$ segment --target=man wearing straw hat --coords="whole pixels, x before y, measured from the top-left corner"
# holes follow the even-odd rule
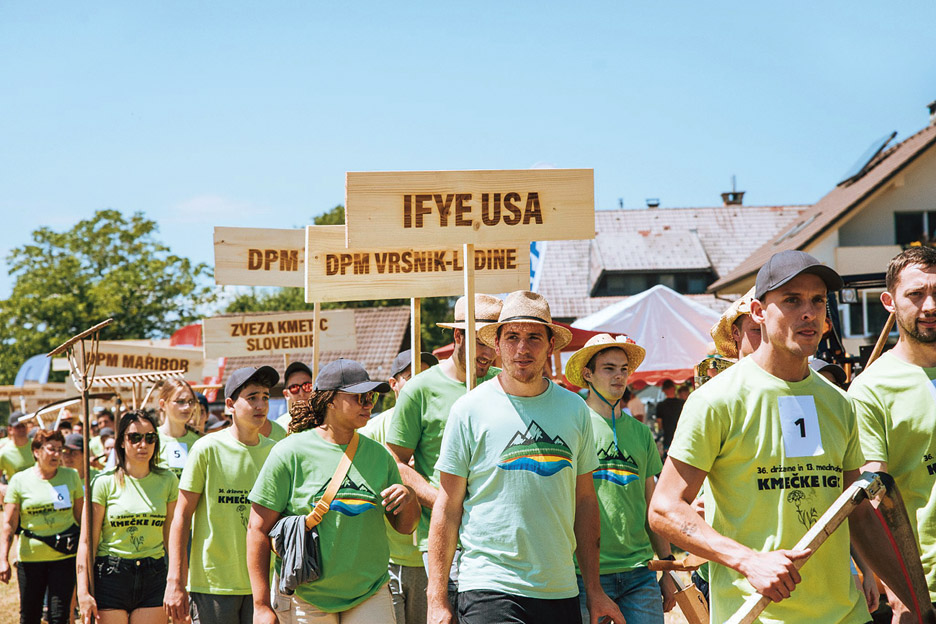
[[[890,261],[886,275],[886,291],[880,295],[883,306],[894,315],[899,335],[898,343],[863,371],[850,386],[849,393],[855,400],[861,445],[867,462],[864,470],[888,472],[893,476],[904,500],[918,542],[931,600],[936,604],[936,380],[936,250],[928,247],[916,247],[904,251]],[[889,591],[889,600],[895,612],[895,621],[910,621],[898,618],[905,608]]]
[[[601,532],[600,573],[602,588],[617,604],[629,624],[662,624],[665,612],[675,605],[675,589],[668,576],[664,575],[662,588],[665,601],[661,599],[661,586],[657,584],[656,574],[648,569],[647,563],[656,554],[663,558],[672,558],[669,542],[646,530],[647,507],[654,490],[654,477],[660,473],[662,464],[653,436],[647,427],[623,411],[622,401],[630,374],[640,365],[646,354],[645,349],[626,336],[613,338],[606,333],[591,337],[583,348],[574,353],[566,363],[565,376],[574,385],[588,389],[586,401],[590,411],[600,467],[592,474],[599,504]],[[588,621],[582,580],[579,576],[581,610],[584,622]]]
[[[454,350],[451,356],[423,373],[412,376],[400,393],[386,435],[386,445],[397,461],[403,483],[413,489],[422,508],[422,513],[416,534],[416,545],[422,553],[427,552],[430,517],[439,486],[439,472],[435,469],[449,412],[455,401],[466,393],[466,298],[461,296],[454,307],[454,323],[438,323],[439,327],[453,329]],[[503,301],[494,296],[477,293],[475,297],[475,331],[498,320]],[[495,375],[500,371],[492,366],[496,356],[494,349],[478,340],[474,365],[478,384]],[[451,571],[453,598],[456,592],[457,558]],[[408,465],[412,458],[414,466]]]
[[[751,288],[747,293],[730,305],[710,331],[716,347],[717,353],[723,357],[737,360],[754,352],[761,342],[761,332],[760,327],[751,317],[751,303],[754,297],[754,288]]]
[[[588,408],[579,397],[544,378],[544,369],[551,353],[570,343],[571,331],[552,323],[548,303],[538,294],[519,290],[507,296],[497,322],[480,328],[479,338],[497,351],[503,362],[503,371],[456,401],[451,410],[436,468],[440,471],[440,489],[433,512],[429,547],[429,622],[453,622],[456,618],[446,592],[446,575],[460,539],[464,550],[460,564],[457,618],[461,624],[505,622],[576,624],[581,621],[574,561],[576,555],[583,575],[592,624],[604,616],[623,623],[623,615],[602,589],[598,573],[599,512],[591,474],[598,466]]]
[[[864,623],[870,618],[866,603],[850,578],[848,531],[835,531],[799,574],[797,563],[811,556],[811,552],[790,550],[859,473],[863,460],[858,442],[855,412],[848,398],[807,365],[823,334],[828,292],[842,288],[842,281],[836,272],[802,251],[785,251],[774,255],[757,273],[751,316],[761,327],[762,341],[756,351],[699,388],[689,397],[649,509],[650,528],[688,551],[711,560],[711,621],[726,622],[748,596],[759,593],[773,601],[762,614],[762,621],[804,624]],[[705,515],[708,524],[690,507],[706,476],[708,480]]]

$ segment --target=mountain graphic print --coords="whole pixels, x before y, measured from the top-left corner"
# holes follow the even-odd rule
[[[379,497],[364,484],[357,485],[348,474],[342,483],[331,504],[329,510],[338,512],[346,516],[357,516],[379,505]],[[328,481],[316,493],[311,504],[312,507],[322,498],[328,485]]]
[[[553,476],[563,469],[572,467],[572,453],[570,448],[558,435],[554,438],[549,435],[533,420],[525,432],[518,431],[511,439],[509,443],[501,453],[498,468],[505,470],[522,470],[532,472],[541,476]]]
[[[616,485],[623,486],[639,478],[639,468],[632,457],[623,455],[613,441],[607,448],[599,450],[597,454],[599,462],[599,468],[593,472],[593,479],[607,481]]]

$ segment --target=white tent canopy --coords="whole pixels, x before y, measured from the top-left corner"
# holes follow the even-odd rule
[[[721,318],[718,313],[663,285],[657,285],[637,295],[630,297],[574,322],[573,327],[589,330],[625,333],[647,350],[647,355],[636,374],[635,378],[644,378],[653,383],[671,375],[677,382],[691,377],[693,368],[708,354],[712,341],[709,329]]]

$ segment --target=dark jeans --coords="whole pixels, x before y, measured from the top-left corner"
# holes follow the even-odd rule
[[[163,606],[163,600],[166,587],[167,567],[165,558],[124,559],[114,556],[96,557],[94,566],[95,580],[95,596],[99,610],[122,610],[129,613],[136,609],[158,607]]]
[[[41,562],[18,562],[17,567],[17,575],[20,597],[20,624],[40,624],[45,594],[48,589],[50,604],[48,620],[50,624],[67,624],[69,620],[69,612],[71,597],[76,584],[75,557],[71,557],[62,560]]]
[[[581,620],[578,597],[563,599],[537,599],[491,591],[474,591],[458,592],[458,624],[540,624],[544,623],[557,624],[580,624]]]

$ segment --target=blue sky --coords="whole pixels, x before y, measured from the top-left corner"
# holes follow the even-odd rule
[[[873,140],[896,129],[903,139],[928,124],[925,105],[936,98],[936,61],[930,53],[936,3],[826,2],[619,2],[325,3],[303,2],[17,2],[0,3],[0,211],[4,225],[0,255],[28,241],[31,230],[44,225],[63,230],[101,208],[143,212],[160,223],[160,236],[177,254],[212,263],[212,226],[285,227],[305,225],[315,215],[343,201],[346,170],[495,169],[543,165],[595,168],[597,208],[641,207],[647,197],[660,197],[663,207],[717,206],[734,173],[749,205],[812,203],[830,189]],[[11,281],[0,273],[0,297],[8,297]]]

